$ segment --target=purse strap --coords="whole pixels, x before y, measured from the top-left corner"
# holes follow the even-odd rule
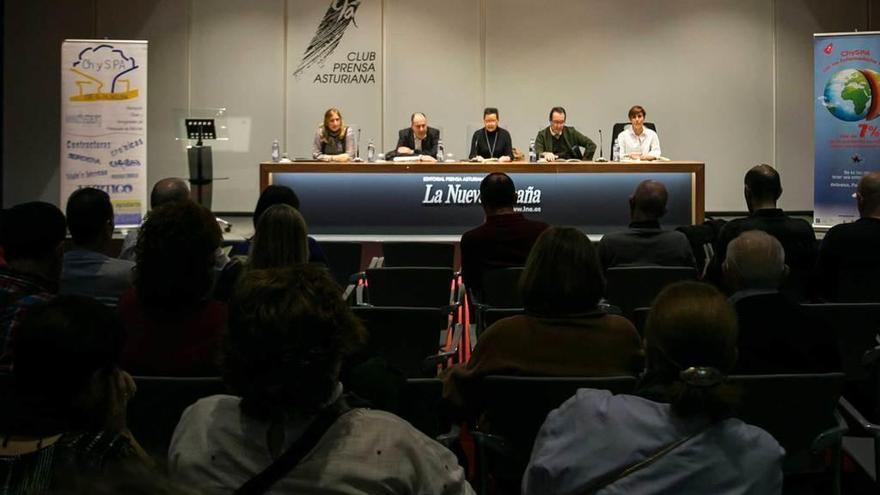
[[[703,433],[714,425],[711,424],[701,429],[664,447],[648,457],[640,461],[610,472],[605,475],[598,478],[588,485],[583,491],[586,495],[590,495],[594,494],[603,488],[640,470],[649,466],[664,456],[690,440]]]
[[[340,416],[351,410],[344,397],[340,396],[336,401],[321,410],[315,419],[297,440],[271,464],[262,471],[250,479],[235,491],[235,495],[260,495],[266,492],[270,487],[296,467],[299,463],[319,442],[324,435]]]

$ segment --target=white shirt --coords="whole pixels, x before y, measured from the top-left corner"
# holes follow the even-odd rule
[[[617,137],[621,160],[630,153],[639,152],[643,155],[649,155],[655,157],[661,157],[661,152],[659,139],[656,133],[644,125],[641,135],[636,135],[633,131],[631,125],[627,125],[623,131]]]
[[[612,395],[606,390],[580,389],[574,396],[548,415],[536,439],[522,483],[522,494],[527,495],[580,493],[595,480],[641,461],[684,438],[693,437],[645,467],[609,484],[596,493],[603,495],[619,494],[663,494],[764,495],[781,493],[783,449],[769,433],[733,417],[710,425],[707,418],[682,418],[674,414],[669,405],[626,394]]]
[[[277,482],[268,490],[267,494],[307,493],[315,495],[343,494],[347,495],[402,494],[473,495],[473,490],[467,482],[454,454],[395,415],[381,411],[356,408],[341,416],[327,431],[320,441],[291,472]],[[268,424],[241,414],[240,398],[227,395],[214,395],[200,400],[185,410],[174,433],[169,450],[169,471],[174,478],[188,486],[199,487],[201,494],[231,493],[274,461],[266,442]],[[305,430],[312,418],[290,417],[285,425],[284,450],[288,448]]]

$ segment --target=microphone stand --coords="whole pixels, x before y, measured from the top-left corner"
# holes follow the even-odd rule
[[[604,149],[602,131],[603,130],[599,129],[600,143],[599,149],[600,153],[599,157],[594,161],[599,162],[603,163],[608,161],[603,155],[603,147]]]

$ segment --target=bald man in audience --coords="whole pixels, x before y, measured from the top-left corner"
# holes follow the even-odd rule
[[[684,266],[695,267],[695,259],[689,242],[685,235],[680,232],[661,229],[659,221],[667,212],[668,191],[662,182],[646,180],[639,183],[633,194],[629,197],[630,221],[628,230],[606,234],[600,241],[598,252],[603,269],[618,266]]]
[[[727,246],[732,240],[747,230],[762,230],[777,238],[783,246],[786,257],[785,263],[790,267],[790,273],[783,290],[794,299],[801,300],[806,299],[808,284],[814,268],[817,254],[816,238],[811,224],[803,219],[791,217],[776,205],[783,192],[779,173],[770,165],[762,164],[751,168],[744,177],[744,196],[749,213],[748,217],[736,219],[729,222],[722,228],[715,249],[716,254],[708,276],[721,286],[721,265],[725,259]]]
[[[739,356],[734,373],[751,374],[796,373],[820,373],[840,370],[840,364],[832,331],[807,317],[800,306],[781,293],[779,289],[788,273],[788,268],[785,263],[785,252],[779,240],[765,232],[758,230],[751,230],[743,233],[729,243],[723,269],[724,277],[733,294],[730,299],[738,317],[739,335],[738,340]]]
[[[188,183],[181,178],[161,178],[154,186],[151,192],[150,199],[150,208],[154,209],[164,204],[180,201],[186,201],[190,199],[190,191]],[[119,255],[119,259],[135,261],[135,247],[137,240],[139,229],[130,229],[123,242],[123,246]]]
[[[857,221],[834,226],[826,234],[820,247],[817,268],[817,279],[819,292],[823,298],[830,301],[867,302],[880,302],[880,241],[880,172],[871,172],[861,177],[855,197],[860,217]],[[841,283],[858,288],[858,293],[841,294]]]

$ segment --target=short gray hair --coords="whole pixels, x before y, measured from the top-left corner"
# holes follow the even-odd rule
[[[775,237],[763,231],[757,230],[745,231],[730,242],[727,247],[727,254],[724,263],[725,271],[734,273],[744,288],[762,289],[767,288],[779,288],[786,274],[785,253],[783,246]]]

